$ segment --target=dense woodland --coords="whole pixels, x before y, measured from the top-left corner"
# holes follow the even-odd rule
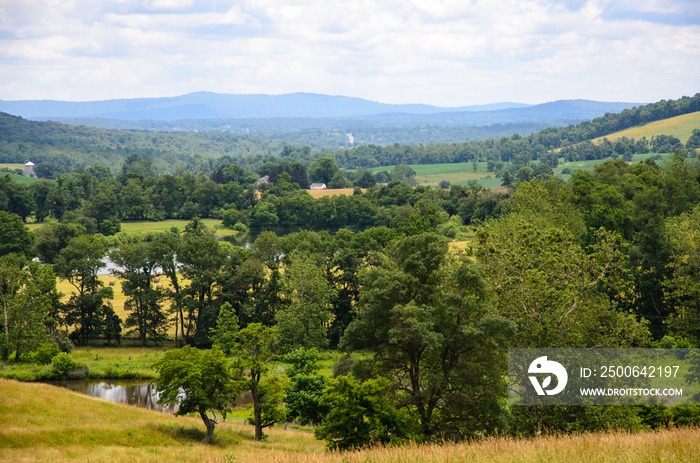
[[[0,349],[2,361],[21,361],[50,349],[99,342],[118,342],[126,333],[145,345],[177,344],[158,365],[160,390],[175,402],[180,387],[192,392],[182,411],[199,411],[211,439],[214,427],[210,412],[227,409],[228,397],[205,391],[180,369],[203,371],[226,392],[252,391],[257,439],[265,427],[284,420],[316,425],[316,435],[333,448],[352,448],[377,443],[462,439],[493,434],[533,435],[545,431],[570,432],[614,428],[637,429],[700,421],[699,407],[507,407],[504,361],[509,347],[699,347],[700,335],[700,164],[696,152],[680,150],[665,160],[630,164],[620,159],[599,164],[592,173],[576,172],[565,183],[542,171],[526,178],[512,178],[505,194],[475,186],[434,189],[412,186],[412,170],[400,165],[387,175],[388,187],[373,186],[379,179],[365,169],[348,176],[338,167],[369,159],[370,146],[342,152],[356,160],[342,161],[340,152],[321,157],[289,147],[290,154],[262,164],[255,174],[245,166],[224,162],[210,172],[159,174],[153,158],[135,153],[125,159],[116,178],[104,167],[81,168],[25,186],[0,177],[0,290],[6,319]],[[509,163],[527,147],[542,151],[609,133],[635,121],[697,110],[699,97],[664,102],[565,129],[549,129],[532,136],[485,141],[463,146],[491,146],[499,162]],[[186,229],[115,242],[121,220],[191,219]],[[243,231],[253,227],[263,231],[248,251],[218,240],[199,217],[221,217],[225,226]],[[111,288],[102,286],[97,274],[107,255],[115,264],[131,309],[125,321],[114,314]],[[314,199],[301,187],[311,181],[370,187],[366,192]],[[334,367],[334,379],[318,373],[318,350],[337,349],[347,354]],[[285,382],[270,373],[264,365],[274,357],[291,364]],[[393,147],[380,152],[405,154],[374,160],[388,165],[423,147]],[[56,292],[55,276],[69,280],[75,289],[66,299]],[[46,223],[33,234],[23,224],[28,216]],[[462,253],[448,244],[455,236],[467,241]],[[171,291],[157,287],[155,276],[169,280]],[[255,186],[257,175],[269,175],[272,183]],[[277,236],[279,226],[300,230]],[[175,327],[175,340],[165,337],[169,327]]]

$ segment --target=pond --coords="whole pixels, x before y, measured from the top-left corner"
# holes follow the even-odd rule
[[[153,385],[149,382],[145,382],[142,380],[69,380],[65,381],[57,381],[47,383],[53,385],[67,388],[73,391],[107,400],[115,403],[126,404],[160,412],[173,413],[177,411],[177,406],[165,406],[158,403],[158,394]]]
[[[65,381],[52,381],[47,383],[53,385],[67,388],[73,391],[117,403],[130,405],[166,413],[176,413],[178,406],[165,406],[158,403],[158,394],[152,383],[141,380],[67,380]],[[248,405],[253,402],[250,392],[246,392],[236,399],[236,406]]]

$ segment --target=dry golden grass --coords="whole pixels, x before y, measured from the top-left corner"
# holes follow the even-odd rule
[[[653,136],[664,134],[665,135],[672,135],[680,139],[684,144],[692,134],[692,129],[700,129],[700,112],[695,112],[646,124],[642,126],[635,127],[606,136],[607,139],[613,142],[623,137],[632,138],[638,140],[645,136],[648,140]],[[591,140],[595,143],[600,143],[604,137],[602,137]]]
[[[306,190],[313,198],[317,198],[329,196],[344,195],[352,195],[355,190],[352,188],[346,188],[344,189],[335,189],[313,190]],[[363,189],[362,192],[367,191]]]
[[[417,445],[340,453],[327,452],[322,443],[306,432],[273,428],[266,431],[268,438],[265,442],[254,442],[251,426],[229,422],[218,424],[215,434],[215,445],[207,446],[197,442],[203,435],[203,426],[199,418],[177,417],[91,398],[54,386],[0,380],[0,461],[24,462],[45,461],[63,462],[72,461],[148,462],[169,461],[196,462],[203,461],[355,463],[368,462],[386,463],[403,462],[469,462],[482,463],[538,462],[597,463],[700,462],[700,429],[688,428],[639,433],[612,432],[564,436],[544,436],[531,439],[491,438],[472,443]]]

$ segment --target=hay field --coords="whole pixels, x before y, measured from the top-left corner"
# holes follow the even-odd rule
[[[605,138],[613,142],[623,137],[632,138],[638,140],[645,136],[649,140],[653,136],[664,134],[665,135],[672,135],[679,138],[684,145],[692,134],[693,129],[700,129],[700,112],[696,112],[687,114],[649,123],[644,125],[631,128],[605,136]],[[603,137],[591,140],[595,143],[600,143]]]
[[[335,189],[313,190],[306,190],[313,198],[317,199],[323,197],[333,196],[340,195],[353,195],[354,189],[352,188],[346,188],[342,189]],[[364,188],[362,191],[366,191]]]

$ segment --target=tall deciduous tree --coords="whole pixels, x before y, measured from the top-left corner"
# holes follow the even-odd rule
[[[34,241],[34,236],[27,228],[20,217],[18,215],[0,210],[0,257],[12,253],[22,255],[28,258],[33,257],[32,249]]]
[[[76,326],[74,337],[81,344],[86,344],[89,338],[97,332],[103,320],[104,307],[109,305],[109,300],[113,298],[113,292],[111,288],[104,288],[98,277],[99,270],[105,266],[104,260],[107,250],[98,238],[88,235],[82,235],[71,240],[68,245],[60,253],[54,265],[54,270],[58,276],[69,281],[78,292],[73,294],[66,306],[67,311],[66,324]]]
[[[206,229],[200,221],[196,219],[188,225],[179,248],[178,259],[182,265],[181,270],[182,276],[189,281],[189,285],[181,289],[181,296],[178,302],[183,305],[187,318],[185,322],[183,337],[185,343],[201,346],[207,346],[211,344],[208,331],[215,326],[218,309],[214,296],[215,284],[220,277],[227,258],[225,250],[220,246],[212,232]]]
[[[15,362],[19,362],[23,354],[32,350],[40,344],[46,337],[48,331],[47,327],[53,303],[58,300],[60,296],[56,289],[56,279],[50,266],[32,262],[28,263],[22,258],[14,255],[0,257],[0,301],[2,305],[3,319],[3,332],[0,341],[0,354],[3,361],[7,361],[11,352],[15,352]]]
[[[401,239],[393,244],[377,265],[363,274],[358,318],[349,325],[341,342],[341,347],[369,347],[374,350],[377,372],[390,379],[399,399],[398,406],[405,407],[420,425],[420,432],[426,439],[441,436],[456,438],[490,431],[502,426],[504,416],[501,404],[506,386],[504,380],[506,344],[513,324],[498,314],[489,306],[485,283],[478,266],[465,257],[456,258],[449,255],[447,240],[433,232]]]
[[[238,332],[236,348],[236,355],[241,367],[246,373],[244,390],[250,390],[253,401],[253,423],[255,427],[255,439],[259,441],[263,439],[263,400],[266,392],[261,382],[267,370],[267,364],[274,358],[273,348],[277,341],[276,329],[262,326],[258,323],[253,323]]]
[[[697,206],[693,211],[669,220],[666,227],[668,237],[671,247],[671,259],[669,265],[673,272],[672,277],[664,281],[663,286],[666,297],[673,307],[672,328],[678,334],[700,341],[700,206]]]
[[[110,252],[110,259],[119,267],[112,272],[123,280],[122,289],[127,298],[131,311],[125,322],[127,327],[134,327],[143,345],[150,339],[157,344],[165,338],[168,326],[168,319],[162,308],[161,303],[165,296],[164,291],[153,287],[153,282],[158,264],[158,256],[154,253],[150,243],[144,242],[133,244],[123,244],[120,248]]]
[[[322,270],[309,259],[304,257],[296,257],[286,269],[283,282],[284,290],[288,306],[279,310],[276,315],[281,343],[287,347],[324,347],[327,343],[326,333],[331,319],[330,302],[335,295],[335,290],[331,288],[325,279]]]

